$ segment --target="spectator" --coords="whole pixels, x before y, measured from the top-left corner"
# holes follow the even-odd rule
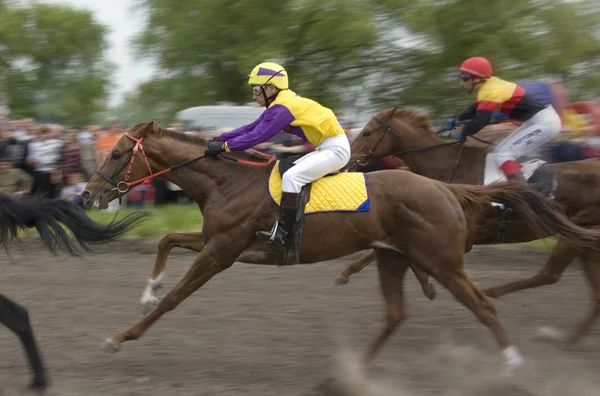
[[[40,195],[45,197],[54,198],[56,197],[55,189],[56,179],[55,173],[58,169],[63,144],[61,140],[54,138],[48,127],[44,126],[39,129],[39,136],[29,144],[27,159],[28,164],[34,171],[34,181],[31,193],[34,195]],[[54,183],[53,180],[53,172],[54,174]]]
[[[33,178],[28,174],[22,170],[13,167],[8,156],[6,148],[0,150],[0,192],[8,194],[20,194],[29,192],[32,184]]]
[[[91,178],[95,171],[98,167],[98,163],[96,161],[96,141],[97,135],[101,132],[102,128],[97,125],[89,125],[86,131],[80,132],[77,136],[79,144],[81,148],[80,152],[81,160],[81,166],[86,178]]]
[[[121,126],[118,120],[112,120],[110,129],[107,132],[101,133],[96,136],[96,160],[97,164],[101,164],[108,155],[112,149],[117,143],[123,135]]]
[[[14,138],[19,141],[28,141],[34,138],[35,134],[34,132],[35,124],[31,118],[27,118],[20,121],[13,135]]]
[[[61,191],[60,198],[66,200],[76,203],[78,205],[83,206],[83,200],[80,194],[84,191],[86,184],[83,178],[83,174],[79,172],[75,172],[68,175],[66,185]]]
[[[83,172],[81,160],[81,147],[77,139],[77,135],[76,131],[69,131],[66,136],[66,140],[63,147],[61,160],[62,166],[62,177],[65,184],[67,183],[67,178],[74,173],[81,173]]]

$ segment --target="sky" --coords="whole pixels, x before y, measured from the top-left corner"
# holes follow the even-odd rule
[[[44,0],[41,2],[52,4],[67,4],[79,8],[87,9],[93,12],[95,19],[107,27],[109,31],[108,37],[109,47],[106,56],[116,67],[113,77],[110,99],[110,105],[118,104],[122,99],[125,92],[130,91],[142,82],[146,81],[152,76],[154,69],[150,63],[134,60],[134,52],[130,42],[133,36],[140,31],[140,26],[143,21],[143,15],[134,9],[135,0]]]

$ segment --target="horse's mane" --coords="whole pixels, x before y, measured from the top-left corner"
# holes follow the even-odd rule
[[[142,121],[133,126],[130,131],[134,132],[140,130],[141,130],[140,136],[142,137],[147,136],[150,132],[161,136],[165,136],[182,142],[189,143],[197,145],[206,146],[208,142],[205,138],[192,134],[188,134],[160,127],[157,122],[156,124],[152,121]]]
[[[402,121],[404,121],[415,127],[420,128],[429,132],[433,132],[433,126],[429,118],[424,114],[415,109],[409,108],[397,108],[394,114],[395,117],[400,117]]]
[[[429,133],[435,134],[433,127],[433,125],[428,117],[418,110],[410,108],[397,108],[394,114],[394,117],[399,117],[399,119],[413,127],[418,128]],[[479,132],[477,136],[486,140],[497,143],[506,137],[507,135],[506,131],[500,131],[492,129],[486,127]],[[488,151],[493,149],[493,147],[487,143],[481,142],[475,139],[469,139],[466,143],[466,147],[474,147]]]
[[[182,142],[200,146],[206,147],[208,143],[206,139],[192,134],[188,134],[160,127],[158,124],[151,121],[144,121],[134,125],[131,129],[132,132],[140,131],[139,136],[142,137],[146,136],[151,133],[170,138]],[[265,159],[246,151],[227,152],[226,155],[231,158],[250,160],[256,162],[261,162]]]

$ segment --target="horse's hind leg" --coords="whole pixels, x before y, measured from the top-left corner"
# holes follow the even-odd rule
[[[385,326],[373,343],[370,346],[365,357],[365,362],[370,362],[374,357],[386,341],[405,317],[405,310],[403,284],[404,278],[406,271],[409,267],[409,262],[407,257],[395,251],[384,249],[375,249],[375,253],[377,261],[382,292],[386,305],[386,322]]]
[[[430,282],[430,278],[428,274],[419,267],[415,265],[411,265],[410,267],[420,284],[424,294],[429,300],[433,301],[436,297],[436,293],[435,286]]]
[[[153,294],[161,285],[168,256],[172,248],[177,247],[192,250],[198,252],[202,251],[205,245],[203,237],[201,232],[193,232],[191,233],[170,233],[163,237],[158,244],[158,251],[153,271],[141,298],[140,303],[142,307],[142,311],[145,315],[152,310],[158,303],[158,298]]]
[[[497,286],[484,290],[485,295],[493,298],[497,298],[503,295],[526,289],[557,283],[565,270],[574,259],[581,254],[581,250],[575,248],[562,238],[559,238],[557,246],[553,250],[547,262],[537,274],[529,278],[511,282],[503,285]]]
[[[460,267],[449,268],[445,267],[439,267],[435,274],[435,278],[454,295],[456,299],[473,312],[480,322],[487,326],[493,333],[498,344],[503,350],[506,360],[508,373],[516,370],[523,365],[523,360],[517,349],[510,343],[507,333],[501,323],[494,307],[490,300],[476,288],[474,284],[469,280],[465,273],[461,263]]]
[[[368,265],[375,261],[376,257],[374,251],[353,262],[341,272],[338,275],[335,282],[342,285],[348,283],[351,275],[358,273]],[[429,280],[429,275],[420,268],[416,266],[411,266],[411,268],[422,288],[423,292],[428,299],[434,300],[436,296],[436,291],[434,285]]]
[[[572,344],[576,344],[581,340],[584,335],[588,333],[594,323],[600,315],[600,252],[596,251],[588,251],[582,255],[582,259],[586,276],[592,288],[594,301],[594,305],[588,317],[582,322],[579,325],[571,336],[567,339],[567,343]]]
[[[47,380],[44,367],[36,343],[30,323],[27,310],[0,293],[0,322],[16,334],[22,342],[29,361],[30,366],[35,374],[29,388],[41,390],[47,388]]]

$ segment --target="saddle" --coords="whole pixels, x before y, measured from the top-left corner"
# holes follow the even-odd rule
[[[294,162],[281,159],[280,161],[279,159],[279,172],[281,177],[283,177],[284,173],[294,166],[296,166]],[[327,177],[336,175],[341,173],[339,170],[334,172],[329,173],[322,177]]]
[[[518,162],[521,167],[521,171],[528,184],[530,184],[543,195],[549,198],[553,198],[553,194],[557,185],[554,172],[551,165],[540,159],[534,159],[524,162]],[[494,153],[489,152],[486,157],[485,163],[483,184],[486,185],[497,182],[508,181],[503,172],[498,168]],[[514,213],[513,208],[506,207],[503,203],[492,202],[492,206],[499,208],[500,212],[497,224],[496,241],[501,244],[504,240],[508,217]]]
[[[540,159],[533,159],[525,162],[520,162],[522,174],[529,184],[533,184],[536,189],[545,196],[551,197],[556,188],[556,182],[554,172],[551,165]],[[499,169],[496,162],[494,153],[489,152],[486,157],[483,184],[486,185],[498,182],[508,181],[503,172]]]

